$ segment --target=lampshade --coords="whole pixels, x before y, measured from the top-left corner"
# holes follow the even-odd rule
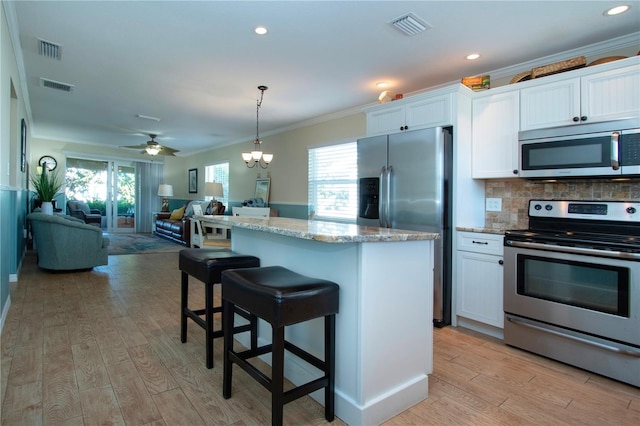
[[[173,195],[173,189],[172,185],[166,184],[160,184],[158,190],[158,196],[168,197],[172,197]]]
[[[213,182],[205,182],[205,196],[210,196],[214,198],[214,199],[218,197],[223,197],[223,187],[221,183]]]
[[[169,210],[169,201],[167,197],[172,197],[173,195],[173,189],[172,185],[166,184],[160,184],[158,190],[158,196],[164,197],[162,199],[162,204],[161,211],[164,212],[168,212]]]

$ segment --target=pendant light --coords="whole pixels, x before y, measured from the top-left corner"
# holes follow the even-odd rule
[[[264,93],[268,88],[267,86],[261,85],[257,87],[261,92],[260,98],[257,102],[256,113],[256,137],[254,141],[254,149],[250,152],[243,152],[242,157],[248,168],[252,168],[258,165],[265,170],[273,158],[273,154],[267,153],[263,153],[261,147],[261,141],[259,138],[259,111],[262,104]]]

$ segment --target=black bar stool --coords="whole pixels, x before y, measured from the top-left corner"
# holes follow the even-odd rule
[[[339,300],[339,287],[336,283],[301,275],[279,266],[228,270],[222,273],[222,290],[224,345],[223,396],[227,399],[231,397],[232,366],[235,362],[250,375],[272,393],[272,425],[281,425],[283,420],[283,405],[321,388],[325,388],[325,417],[328,422],[334,420],[335,354],[335,316],[338,312]],[[233,345],[234,337],[232,332],[234,316],[233,312],[236,307],[240,307],[251,314],[256,315],[272,325],[272,343],[240,352],[234,351]],[[285,326],[306,321],[324,316],[324,361],[285,340]],[[322,377],[284,392],[284,353],[285,349],[322,371]],[[271,380],[246,360],[272,352],[272,369]]]
[[[191,319],[205,330],[206,348],[206,368],[213,368],[213,339],[223,335],[223,330],[214,330],[213,318],[215,313],[222,312],[222,306],[214,306],[213,295],[213,285],[221,282],[221,274],[225,269],[256,267],[260,265],[260,261],[257,257],[238,254],[228,249],[220,248],[214,249],[182,249],[179,254],[179,268],[181,272],[181,343],[187,342],[187,318]],[[205,308],[193,310],[188,308],[188,280],[189,274],[205,284]],[[253,348],[257,347],[257,318],[239,309],[238,314],[249,320],[248,324],[236,327],[232,332],[237,333],[251,331],[251,343]],[[204,314],[204,319],[200,318]]]

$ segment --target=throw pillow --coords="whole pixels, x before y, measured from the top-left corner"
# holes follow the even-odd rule
[[[185,209],[185,206],[182,207],[174,210],[173,210],[170,217],[170,220],[180,220],[183,218]]]

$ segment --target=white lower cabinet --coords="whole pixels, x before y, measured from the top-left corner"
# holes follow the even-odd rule
[[[468,232],[458,232],[458,242],[456,258],[457,271],[457,313],[459,325],[463,325],[460,317],[503,329],[503,235]]]

